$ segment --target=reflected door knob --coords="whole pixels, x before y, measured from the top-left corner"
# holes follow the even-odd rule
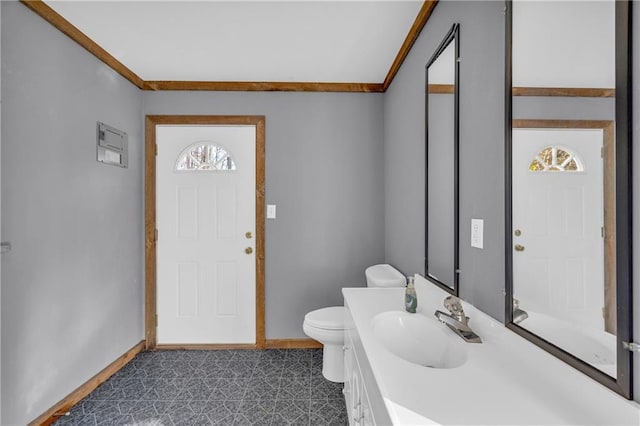
[[[247,247],[245,250],[246,255],[247,254],[251,254],[253,253],[253,249],[251,247]]]
[[[515,247],[514,247],[516,251],[521,252],[525,250],[525,247],[519,244],[516,244]]]

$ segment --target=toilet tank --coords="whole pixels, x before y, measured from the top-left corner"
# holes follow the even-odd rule
[[[390,265],[386,264],[379,264],[368,267],[365,271],[365,274],[368,287],[404,287],[406,284],[406,277],[401,273]]]

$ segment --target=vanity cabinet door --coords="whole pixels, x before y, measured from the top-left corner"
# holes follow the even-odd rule
[[[344,358],[345,381],[344,383],[343,392],[345,399],[345,403],[350,426],[358,425],[359,413],[360,387],[359,373],[356,362],[354,348],[351,340],[349,336],[345,336],[345,344],[343,348]]]
[[[352,374],[352,391],[353,391],[351,400],[348,406],[347,405],[347,410],[350,414],[350,418],[349,420],[351,425],[356,425],[360,426],[362,423],[362,379],[359,371],[356,364]]]
[[[354,345],[350,337],[347,337],[344,349],[344,364],[346,381],[343,389],[350,426],[370,426],[375,425],[375,423],[371,409],[371,405]]]
[[[364,386],[361,372],[358,363],[353,343],[350,336],[345,336],[345,345],[343,349],[344,355],[344,366],[346,379],[343,390],[345,397],[345,402],[350,426],[373,425],[371,420],[366,423],[365,418],[371,419],[370,406]]]
[[[351,398],[352,392],[352,383],[351,376],[353,369],[352,364],[353,366],[351,351],[348,342],[345,335],[345,345],[343,346],[344,368],[345,380],[342,391],[345,399],[345,403],[348,411],[349,406],[349,402]]]

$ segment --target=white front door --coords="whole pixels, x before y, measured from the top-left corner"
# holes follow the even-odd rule
[[[603,161],[602,157],[603,129],[583,129],[513,128],[513,189],[513,284],[514,298],[519,299],[521,309],[543,313],[581,325],[604,330],[602,310],[604,305],[604,258]]]
[[[157,251],[157,344],[243,344],[256,342],[255,197],[256,127],[239,125],[157,125],[156,132],[158,151],[156,159],[156,220],[158,232]]]

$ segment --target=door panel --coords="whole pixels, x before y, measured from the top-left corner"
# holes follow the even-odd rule
[[[177,186],[176,191],[177,207],[178,211],[176,217],[176,228],[178,231],[178,240],[195,240],[198,234],[199,222],[198,211],[199,213],[198,202],[198,187],[194,186]]]
[[[603,143],[603,131],[599,129],[531,129],[519,128],[513,130],[513,185],[514,297],[519,300],[523,309],[545,314],[595,329],[604,329],[602,311],[604,304],[604,242],[603,238],[604,214],[602,185],[603,179],[603,161],[601,155]],[[579,171],[537,171],[530,165],[547,147],[558,147],[573,154]],[[558,164],[562,163],[561,153],[558,149]]]
[[[198,314],[198,298],[199,276],[199,271],[198,264],[193,262],[186,263],[179,263],[176,265],[178,270],[177,283],[177,312],[178,317],[196,317]]]

